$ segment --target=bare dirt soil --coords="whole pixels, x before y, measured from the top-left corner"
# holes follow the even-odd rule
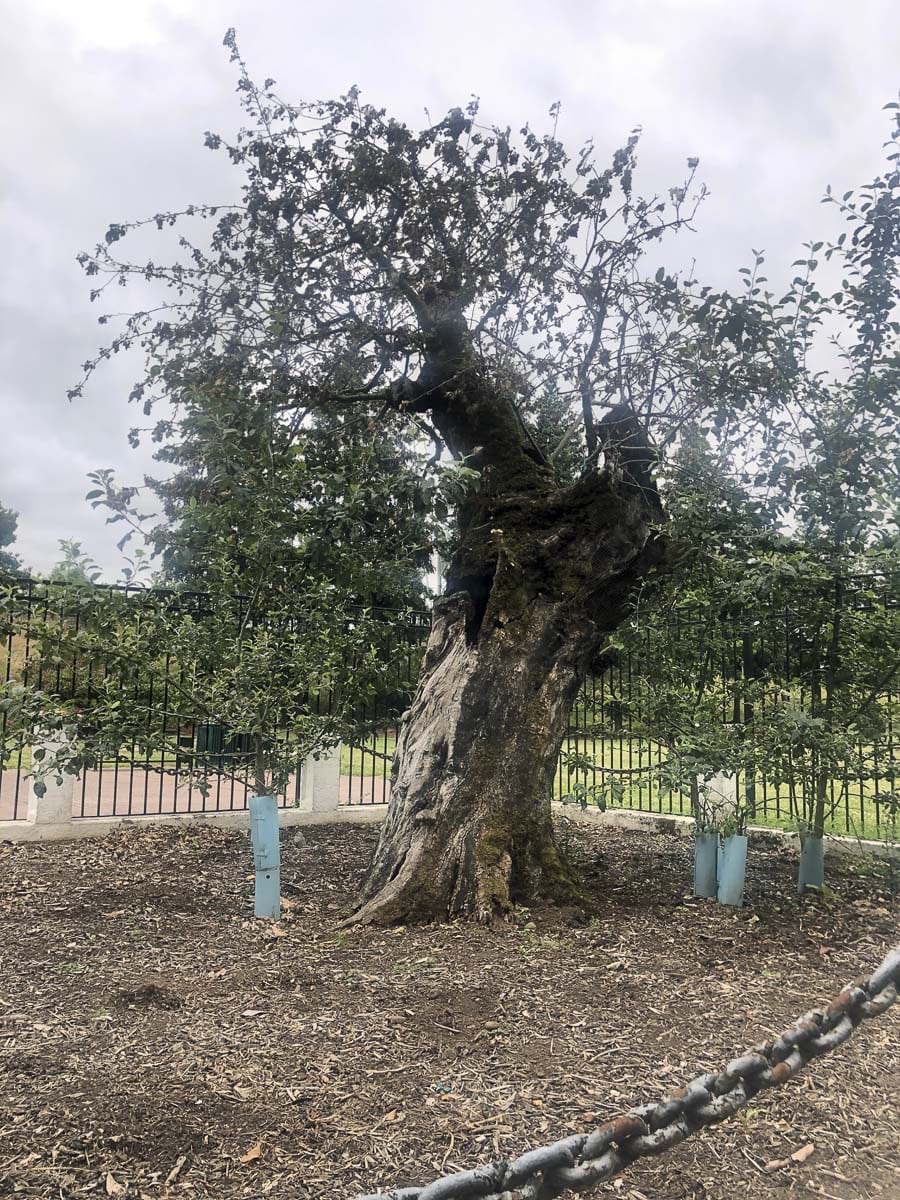
[[[827,897],[799,900],[793,890],[794,858],[784,847],[751,848],[746,908],[735,911],[689,898],[690,841],[678,835],[595,830],[563,824],[560,835],[581,865],[595,900],[591,910],[537,910],[500,929],[453,926],[384,931],[336,929],[374,844],[374,828],[324,827],[284,835],[283,890],[290,906],[278,927],[252,920],[251,862],[246,834],[208,829],[128,829],[100,842],[0,847],[0,1196],[69,1200],[75,1197],[338,1200],[381,1186],[414,1184],[586,1128],[670,1090],[769,1036],[876,964],[900,932],[898,915],[877,868],[844,860],[833,864]],[[645,1160],[597,1192],[630,1200],[722,1200],[820,1196],[827,1200],[900,1199],[900,1012],[897,1006],[786,1086],[760,1095],[739,1115],[655,1160]]]

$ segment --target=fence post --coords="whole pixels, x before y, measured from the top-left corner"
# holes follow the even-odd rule
[[[707,780],[706,785],[707,794],[722,811],[723,817],[734,816],[741,808],[738,790],[738,775],[721,772],[718,772]]]
[[[336,812],[340,802],[341,743],[339,743],[326,751],[317,759],[312,756],[306,758],[302,764],[299,808],[303,811],[315,813]]]
[[[55,776],[44,780],[46,790],[42,796],[36,794],[33,778],[29,780],[27,812],[27,822],[36,826],[46,827],[49,835],[50,827],[64,837],[64,832],[60,827],[71,826],[75,779],[74,775],[64,774],[61,783],[57,783]],[[64,744],[58,736],[55,740],[50,738],[35,743],[33,750],[42,747],[49,757]]]

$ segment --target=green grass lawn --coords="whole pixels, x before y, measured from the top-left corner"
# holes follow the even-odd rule
[[[396,748],[396,735],[392,734],[386,735],[374,734],[352,746],[342,742],[341,749],[341,774],[367,777],[374,776],[379,779],[390,778],[391,762]]]

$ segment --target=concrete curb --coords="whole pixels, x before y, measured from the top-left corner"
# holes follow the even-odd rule
[[[76,818],[69,822],[33,824],[27,821],[0,822],[0,841],[10,841],[18,843],[62,841],[107,836],[120,828],[139,828],[165,826],[209,826],[250,830],[250,810],[226,810],[219,812],[147,815],[136,817],[102,817]],[[374,823],[383,819],[387,811],[387,805],[353,805],[320,812],[311,812],[292,807],[279,809],[279,827],[284,828],[330,824],[345,824]]]

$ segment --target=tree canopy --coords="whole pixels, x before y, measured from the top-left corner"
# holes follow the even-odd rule
[[[336,101],[291,106],[248,77],[229,33],[244,108],[253,122],[230,143],[210,132],[206,145],[227,152],[245,178],[241,203],[230,206],[201,206],[135,223],[114,223],[95,253],[80,256],[98,299],[107,287],[136,277],[160,281],[171,294],[155,309],[132,314],[99,359],[137,342],[147,355],[148,371],[131,394],[149,413],[157,403],[190,404],[197,388],[226,387],[295,419],[352,405],[363,420],[400,421],[408,441],[432,443],[466,459],[475,451],[427,420],[429,380],[419,378],[436,332],[448,319],[448,299],[464,315],[474,354],[514,398],[523,419],[552,408],[568,445],[573,436],[587,455],[598,453],[595,411],[628,394],[654,413],[678,411],[677,381],[686,369],[668,327],[677,281],[641,275],[642,256],[663,234],[689,223],[703,190],[693,185],[697,162],[691,159],[686,178],[665,197],[640,198],[633,189],[638,133],[601,169],[589,145],[572,162],[555,135],[482,126],[475,101],[416,133],[362,100],[355,90]],[[117,244],[147,225],[161,230],[211,221],[209,239],[182,232],[178,261],[129,263],[117,257]],[[570,402],[583,417],[582,429],[568,432]]]
[[[769,291],[760,253],[735,294],[721,293],[652,265],[663,237],[691,225],[703,195],[694,158],[668,195],[642,197],[636,190],[638,131],[602,166],[591,143],[569,156],[556,134],[557,108],[546,133],[484,125],[476,100],[417,132],[351,92],[337,100],[294,104],[280,99],[272,80],[252,82],[230,30],[227,38],[248,123],[232,140],[207,132],[206,146],[227,154],[243,176],[242,199],[230,206],[204,205],[111,225],[102,244],[79,260],[95,282],[92,299],[134,278],[161,284],[160,304],[134,313],[86,369],[134,344],[143,348],[148,368],[131,393],[148,415],[163,401],[166,413],[151,430],[168,458],[188,454],[171,411],[199,426],[212,394],[220,405],[246,405],[310,465],[311,507],[324,502],[329,477],[352,478],[352,456],[369,436],[392,448],[380,476],[403,481],[413,508],[430,510],[435,494],[421,476],[453,459],[479,472],[487,466],[481,430],[453,428],[432,406],[434,337],[464,319],[468,351],[511,399],[533,457],[556,474],[589,470],[603,447],[602,409],[624,403],[649,431],[658,454],[678,447],[684,429],[713,443],[719,462],[791,520],[850,532],[863,509],[896,520],[898,190],[896,160],[860,194],[828,195],[849,226],[833,243],[811,242],[785,294]],[[121,259],[117,245],[146,229],[177,230],[177,255],[169,261]],[[839,504],[817,492],[826,456],[838,457],[851,490]],[[386,537],[392,514],[383,511],[378,530]],[[334,466],[336,451],[347,456],[351,471]],[[387,536],[385,559],[397,551]]]

